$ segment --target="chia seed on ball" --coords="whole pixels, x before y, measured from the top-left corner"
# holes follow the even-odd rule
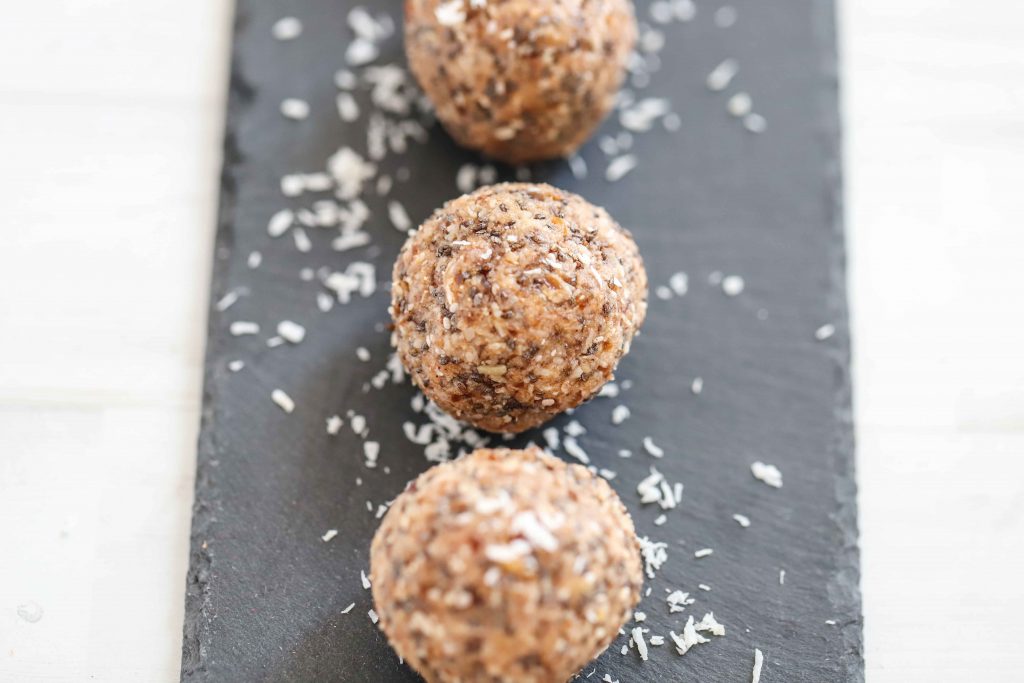
[[[576,195],[547,185],[505,184],[482,188],[445,204],[405,244],[394,267],[392,293],[393,341],[403,364],[425,395],[454,417],[493,432],[522,432],[592,398],[610,378],[644,319],[647,305],[647,278],[637,246],[630,235],[604,211]]]
[[[394,502],[373,539],[371,551],[372,591],[380,626],[398,654],[430,683],[464,683],[513,681],[535,683],[565,681],[610,645],[638,602],[643,579],[638,540],[629,514],[609,484],[579,465],[569,465],[535,448],[525,450],[481,449],[460,460],[436,466],[416,479]]]
[[[410,68],[436,109],[438,118],[456,141],[504,162],[519,163],[569,155],[585,141],[611,109],[638,34],[632,1],[628,0],[407,0],[405,7],[405,45]]]

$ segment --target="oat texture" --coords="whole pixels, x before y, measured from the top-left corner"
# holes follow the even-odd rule
[[[631,0],[407,0],[405,8],[406,51],[412,72],[434,104],[439,119],[458,143],[508,163],[519,163],[568,155],[584,142],[610,110],[638,34]]]
[[[577,196],[546,185],[505,184],[485,187],[450,202],[433,214],[404,246],[394,267],[391,311],[395,325],[393,339],[402,362],[421,391],[452,415],[491,432],[521,432],[591,398],[612,376],[617,363],[627,351],[646,314],[647,277],[635,242],[606,212]]]
[[[565,681],[611,644],[639,599],[642,575],[638,542],[628,512],[609,485],[580,465],[568,465],[534,447],[526,450],[481,449],[462,459],[434,467],[409,485],[393,504],[376,534],[371,549],[372,590],[380,625],[397,653],[430,683],[520,682],[547,683]]]

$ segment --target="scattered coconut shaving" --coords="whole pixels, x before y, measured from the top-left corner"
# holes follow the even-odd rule
[[[757,461],[751,465],[751,472],[755,478],[769,486],[776,488],[780,488],[784,485],[781,471],[776,466]]]
[[[279,389],[274,389],[271,394],[271,400],[277,405],[286,413],[291,414],[295,408],[295,404],[291,397],[283,391]]]

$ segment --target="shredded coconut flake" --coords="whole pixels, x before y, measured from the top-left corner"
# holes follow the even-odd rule
[[[740,514],[733,514],[732,517],[741,527],[745,528],[749,527],[751,523],[750,520],[747,516]]]
[[[725,277],[724,277],[721,284],[723,292],[728,296],[733,297],[738,296],[744,290],[745,284],[742,277],[735,275],[730,275]]]
[[[751,683],[759,683],[761,677],[763,665],[763,652],[759,649],[755,648],[754,653],[754,661],[752,673]]]
[[[257,323],[246,321],[236,321],[231,323],[229,330],[232,336],[237,336],[254,335],[259,333],[260,327]]]
[[[402,232],[407,232],[413,227],[412,222],[407,213],[403,205],[393,199],[388,204],[388,212],[389,218],[393,226],[398,230]]]
[[[449,0],[451,1],[439,4],[435,11],[435,15],[438,22],[443,26],[451,27],[463,23],[466,19],[465,5],[464,0]]]
[[[321,536],[321,540],[326,543],[330,541],[338,535],[338,529],[329,529]]]
[[[280,18],[272,27],[272,34],[274,38],[280,41],[286,41],[295,39],[302,33],[303,27],[301,21],[294,17],[289,17]]]
[[[824,324],[816,330],[814,335],[816,340],[820,341],[824,341],[830,338],[835,334],[836,330],[835,326],[831,324]]]
[[[273,215],[268,222],[268,233],[271,237],[276,238],[284,234],[292,225],[295,219],[294,213],[289,209],[282,209]]]
[[[590,459],[585,450],[581,447],[579,445],[575,438],[571,436],[566,436],[564,440],[564,448],[567,454],[585,464],[590,464]]]
[[[343,421],[338,415],[332,415],[326,419],[326,430],[328,434],[333,436],[338,434],[343,425]]]
[[[636,167],[638,163],[637,157],[633,154],[627,154],[615,158],[609,164],[606,170],[605,176],[607,181],[612,182],[616,182],[622,178]]]
[[[643,635],[643,631],[641,627],[638,626],[632,629],[632,638],[636,645],[642,661],[648,661],[648,648]]]
[[[767,121],[762,115],[755,113],[750,113],[744,117],[743,122],[744,127],[750,132],[755,133],[761,133],[765,131],[767,127]]]
[[[279,389],[274,389],[271,394],[271,399],[285,412],[291,414],[294,410],[295,404],[291,397],[283,391]]]
[[[714,68],[707,78],[706,84],[709,89],[713,91],[718,92],[725,90],[729,85],[738,72],[739,68],[738,62],[734,59],[730,58],[724,60]]]
[[[751,464],[751,472],[755,478],[769,486],[780,489],[783,485],[782,473],[777,467],[758,461]]]
[[[643,446],[646,452],[652,456],[658,458],[662,458],[665,454],[663,449],[656,445],[653,441],[651,437],[648,436],[643,438]]]
[[[278,335],[288,342],[294,344],[299,344],[304,340],[306,332],[305,328],[301,325],[289,320],[284,320],[278,324],[277,329]]]
[[[282,115],[286,118],[293,120],[304,120],[308,118],[310,111],[309,104],[303,100],[295,98],[287,98],[281,102],[280,109]]]

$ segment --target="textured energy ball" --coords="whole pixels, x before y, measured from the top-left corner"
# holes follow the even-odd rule
[[[486,187],[449,202],[433,214],[404,245],[394,267],[391,312],[395,324],[393,340],[403,364],[422,391],[451,415],[488,431],[521,432],[591,398],[612,376],[617,363],[626,352],[646,313],[647,277],[634,239],[605,212],[578,196],[546,185],[505,184]]]
[[[397,653],[430,683],[520,682],[547,683],[565,681],[610,645],[638,602],[643,579],[638,541],[628,512],[609,485],[580,465],[569,465],[535,448],[525,450],[481,449],[458,461],[439,465],[419,477],[394,502],[373,539],[371,551],[371,575],[373,596],[381,627]]]
[[[508,163],[519,163],[568,155],[583,143],[611,109],[637,35],[632,0],[406,0],[405,41],[410,68],[435,107],[439,119],[458,143]]]

